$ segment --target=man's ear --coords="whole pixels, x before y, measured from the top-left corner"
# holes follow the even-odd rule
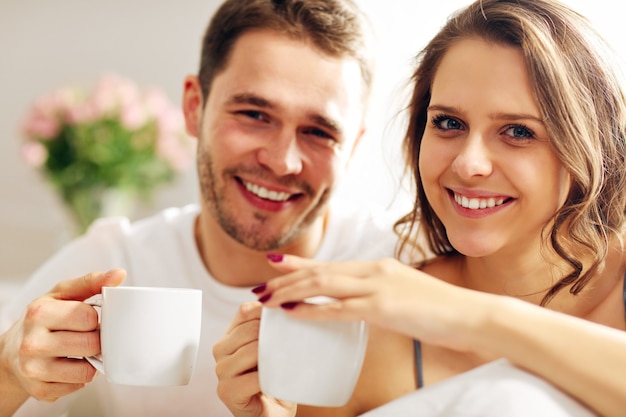
[[[353,145],[350,153],[347,159],[346,160],[345,164],[347,167],[349,163],[352,159],[355,154],[358,147],[362,139],[366,132],[366,127],[362,126],[359,131]]]
[[[184,79],[184,84],[182,104],[182,108],[184,115],[187,133],[192,136],[198,138],[200,133],[200,122],[202,117],[203,105],[203,98],[199,80],[197,76],[193,75],[189,75]]]
[[[350,156],[351,157],[353,156],[358,146],[366,132],[366,130],[365,126],[362,126],[358,134],[352,149]]]

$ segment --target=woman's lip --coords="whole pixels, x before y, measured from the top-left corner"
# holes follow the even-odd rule
[[[449,191],[448,195],[452,205],[456,212],[464,217],[473,218],[481,218],[495,213],[508,207],[516,199],[509,197],[498,196],[498,202],[493,196],[486,199],[482,199],[474,198],[470,199],[465,196],[464,197],[468,200],[461,203],[455,198],[455,193]],[[464,202],[467,207],[466,208],[463,204]]]
[[[506,200],[512,198],[511,196],[484,190],[472,190],[453,188],[446,188],[448,192],[454,195],[458,195],[463,196],[468,198],[481,199],[486,199],[493,198],[497,199],[501,198]]]

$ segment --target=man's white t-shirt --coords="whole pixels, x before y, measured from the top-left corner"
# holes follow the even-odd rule
[[[26,305],[52,288],[58,281],[78,277],[92,271],[104,271],[117,267],[125,268],[128,274],[124,285],[198,288],[203,290],[203,310],[201,343],[195,370],[189,385],[177,387],[139,387],[110,384],[103,375],[98,375],[90,385],[105,417],[173,416],[196,417],[232,416],[216,394],[217,378],[215,374],[212,347],[225,333],[226,329],[241,303],[257,299],[249,288],[228,287],[216,281],[205,268],[199,255],[194,238],[194,222],[199,212],[197,204],[180,208],[171,208],[149,218],[132,223],[121,217],[101,219],[95,222],[85,235],[71,242],[35,272],[19,295],[4,307],[0,314],[0,331],[4,331],[22,315]],[[375,259],[393,257],[397,239],[392,230],[393,218],[371,210],[356,210],[352,205],[332,203],[324,240],[314,259],[335,261]],[[79,395],[80,391],[52,403],[40,402],[31,398],[21,407],[15,416],[50,417],[62,415]]]

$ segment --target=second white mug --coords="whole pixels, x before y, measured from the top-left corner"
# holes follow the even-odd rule
[[[323,321],[301,320],[290,317],[281,309],[263,308],[260,323],[258,357],[259,384],[263,393],[277,399],[315,406],[336,407],[345,405],[350,399],[361,371],[368,339],[368,325],[363,321]]]

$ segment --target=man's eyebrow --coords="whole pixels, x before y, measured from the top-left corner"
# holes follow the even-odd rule
[[[276,109],[277,107],[274,103],[264,98],[254,94],[248,93],[241,93],[232,96],[228,102],[232,104],[249,104],[257,107],[271,109]],[[334,134],[340,136],[343,132],[339,124],[335,121],[322,115],[315,113],[313,113],[306,116],[312,123],[319,125],[330,131]]]
[[[230,98],[229,102],[235,104],[250,104],[258,107],[269,108],[275,108],[275,106],[269,101],[259,96],[253,94],[247,93],[242,93],[234,95]]]
[[[307,117],[314,123],[322,126],[330,131],[334,134],[340,136],[342,135],[342,130],[338,124],[333,120],[318,114],[314,114]]]

